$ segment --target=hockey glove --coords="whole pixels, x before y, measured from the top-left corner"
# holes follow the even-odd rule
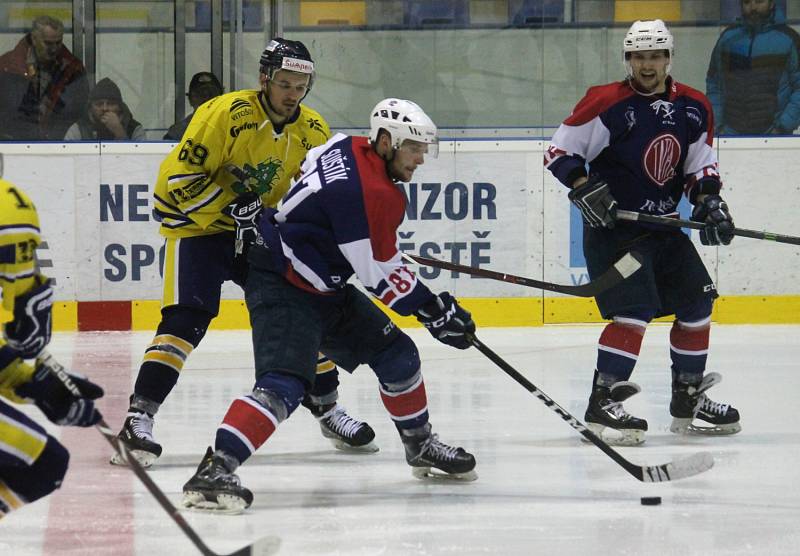
[[[15,391],[18,396],[29,399],[46,415],[49,420],[59,425],[87,427],[94,425],[100,420],[101,416],[95,407],[93,400],[100,398],[104,393],[101,387],[81,376],[69,373],[59,365],[52,365],[43,360],[37,360],[34,374],[30,382],[18,386]]]
[[[617,200],[611,195],[609,186],[606,181],[596,176],[591,176],[586,182],[572,189],[568,195],[569,200],[580,210],[586,223],[593,228],[613,228],[616,217]]]
[[[4,336],[9,346],[19,352],[20,357],[27,359],[35,358],[50,341],[52,329],[51,311],[53,300],[53,292],[50,279],[44,278],[41,284],[35,287],[25,294],[16,298],[14,309],[14,317],[12,321],[4,326]]]
[[[263,205],[260,197],[254,194],[240,196],[234,203],[229,205],[229,212],[235,223],[236,229],[236,243],[235,254],[240,255],[244,253],[245,246],[256,242],[259,235],[258,228],[256,222],[263,208]]]
[[[418,319],[436,339],[443,343],[459,349],[467,349],[472,345],[467,336],[475,332],[475,325],[469,312],[462,308],[448,292],[443,292],[421,307],[416,313]]]
[[[726,203],[719,195],[713,194],[709,194],[704,197],[702,201],[695,205],[690,220],[698,222],[705,223],[705,228],[700,230],[700,240],[703,245],[729,245],[733,239],[735,227],[733,221]]]

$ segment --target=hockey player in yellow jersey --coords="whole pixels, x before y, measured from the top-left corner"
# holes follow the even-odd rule
[[[66,448],[32,419],[7,403],[34,403],[53,422],[60,425],[91,426],[101,418],[92,401],[102,396],[102,389],[85,378],[70,375],[84,397],[75,397],[54,374],[46,357],[37,358],[49,341],[51,333],[51,310],[53,294],[50,280],[40,274],[36,260],[36,249],[40,242],[39,219],[34,204],[22,190],[2,178],[2,154],[0,154],[0,285],[2,289],[2,315],[3,337],[0,341],[0,520],[7,513],[49,494],[60,486],[68,467],[69,455]],[[24,359],[36,359],[30,365]]]
[[[241,235],[248,233],[247,225],[234,226],[234,215],[241,222],[255,216],[263,205],[275,206],[286,192],[308,150],[327,141],[331,131],[322,116],[301,103],[314,84],[314,62],[303,43],[275,37],[267,46],[260,57],[260,89],[233,92],[213,98],[198,108],[180,142],[161,164],[155,190],[154,212],[161,221],[160,233],[165,237],[162,309],[162,318],[154,338],[145,352],[119,437],[144,467],[150,466],[163,452],[153,435],[154,416],[174,386],[190,353],[196,348],[219,309],[222,282],[230,280],[242,287],[247,270]],[[335,365],[320,353],[315,388],[304,402],[318,420],[323,434],[342,450],[375,451],[374,432],[368,424],[351,418],[337,401],[338,371]],[[110,462],[124,464],[114,455]]]

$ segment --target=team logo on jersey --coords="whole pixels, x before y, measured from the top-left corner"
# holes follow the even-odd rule
[[[260,162],[255,167],[249,164],[244,165],[241,172],[235,173],[240,180],[232,184],[232,189],[238,196],[247,193],[255,193],[259,195],[263,195],[271,192],[281,169],[281,162],[277,159],[271,159],[269,160]]]
[[[324,133],[324,130],[319,120],[315,118],[309,117],[306,121],[310,128],[318,131]]]
[[[686,108],[686,113],[687,117],[691,119],[696,121],[698,125],[702,126],[702,117],[700,111],[695,107],[690,106]]]
[[[652,140],[645,150],[643,157],[643,165],[647,175],[654,182],[660,186],[662,186],[675,175],[675,168],[680,160],[681,152],[681,146],[677,138],[671,134],[667,133],[658,136]]]
[[[673,121],[673,116],[674,112],[673,103],[662,100],[657,100],[650,105],[655,112],[657,116],[661,114],[665,120]]]
[[[253,122],[246,122],[242,124],[237,126],[232,126],[230,129],[230,134],[232,138],[237,138],[242,131],[255,130],[259,127],[257,123]]]

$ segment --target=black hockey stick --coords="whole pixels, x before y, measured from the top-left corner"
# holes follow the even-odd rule
[[[100,421],[95,425],[97,429],[126,463],[133,472],[199,551],[205,556],[221,556],[209,548],[196,532],[186,521],[183,516],[151,478],[147,472],[135,458],[120,441],[101,416]],[[281,542],[279,537],[269,536],[260,539],[249,545],[230,554],[230,556],[267,556],[277,553]],[[65,368],[59,363],[48,352],[42,352],[39,356],[68,390],[76,397],[81,397],[80,391],[75,383],[71,379]]]
[[[403,256],[424,265],[511,283],[581,297],[593,297],[621,282],[638,270],[641,266],[641,256],[636,252],[632,251],[627,253],[600,277],[587,283],[578,285],[562,285],[498,272],[449,262],[433,258],[404,253]]]
[[[656,224],[672,227],[690,228],[700,230],[706,228],[704,223],[662,216],[651,215],[632,211],[622,210],[617,210],[617,219],[621,220],[634,221]],[[789,244],[800,245],[800,237],[791,236],[778,234],[770,232],[745,229],[736,227],[733,232],[734,236],[738,236]]]
[[[662,482],[671,481],[693,476],[706,471],[712,467],[714,463],[712,455],[707,452],[701,452],[665,464],[653,466],[643,466],[634,464],[623,457],[604,441],[532,383],[503,359],[484,344],[472,334],[468,339],[476,348],[517,382],[527,389],[571,426],[637,479],[643,482]]]

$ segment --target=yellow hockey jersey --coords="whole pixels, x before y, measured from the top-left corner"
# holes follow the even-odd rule
[[[317,112],[301,104],[294,119],[285,124],[278,134],[264,109],[258,90],[242,90],[215,97],[198,108],[180,142],[161,164],[155,190],[154,209],[161,222],[160,232],[163,236],[178,238],[212,234],[234,229],[233,220],[223,212],[240,194],[257,192],[265,205],[275,206],[286,192],[308,150],[326,142],[330,136],[328,124]]]
[[[8,181],[0,179],[0,287],[2,287],[2,304],[0,308],[0,323],[4,324],[13,320],[13,311],[16,298],[26,293],[37,284],[38,271],[35,251],[41,241],[39,219],[35,206],[26,193]],[[0,395],[19,403],[23,401],[14,394],[15,387],[30,379],[33,369],[16,358],[0,369]],[[0,347],[6,342],[0,337]]]

